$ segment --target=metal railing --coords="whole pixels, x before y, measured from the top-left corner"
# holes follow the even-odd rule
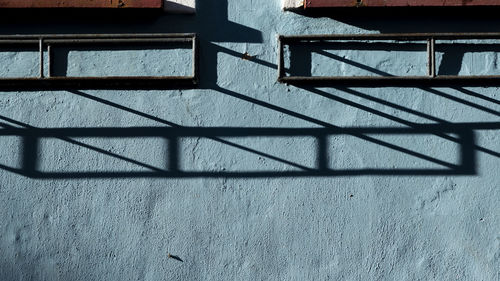
[[[278,66],[278,81],[284,83],[290,84],[320,86],[346,86],[369,87],[387,87],[391,86],[404,87],[433,86],[500,86],[500,75],[438,75],[436,72],[436,40],[479,40],[500,39],[500,33],[410,33],[406,34],[403,33],[399,34],[357,34],[335,35],[316,35],[278,36],[279,59]],[[417,42],[422,41],[427,43],[427,75],[417,76],[292,76],[287,76],[285,72],[285,54],[284,45],[288,46],[299,43],[319,43],[339,41],[359,42],[374,41],[390,41],[405,42]]]
[[[0,90],[42,90],[75,88],[80,89],[150,89],[195,88],[198,83],[198,51],[196,34],[187,33],[183,34],[69,34],[47,35],[8,35],[0,36],[0,48],[4,46],[38,46],[39,58],[39,77],[16,77],[10,78],[0,77]],[[114,45],[122,46],[133,45],[147,46],[152,44],[157,45],[169,44],[170,43],[182,43],[189,44],[192,51],[192,66],[191,75],[181,76],[85,76],[81,77],[67,76],[54,76],[52,64],[53,48],[60,45],[70,46],[89,45],[93,46]],[[45,49],[47,54],[47,72],[45,75]]]

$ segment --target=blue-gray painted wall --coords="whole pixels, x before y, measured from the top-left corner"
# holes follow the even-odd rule
[[[26,22],[18,19],[3,20],[0,27],[1,34],[197,32],[200,45],[200,88],[189,90],[95,90],[0,92],[0,120],[3,131],[13,127],[24,129],[26,136],[0,134],[0,280],[500,280],[500,98],[497,87],[399,88],[301,88],[277,82],[277,36],[326,33],[449,32],[495,31],[500,21],[494,18],[420,16],[338,17],[315,16],[282,11],[278,1],[262,0],[199,0],[196,16],[164,15],[147,18],[65,18]],[[287,66],[294,73],[358,75],[381,71],[393,74],[426,74],[425,46],[416,44],[399,49],[359,50],[288,49]],[[127,72],[132,74],[183,73],[189,66],[189,50],[65,51],[55,66],[70,75],[103,75]],[[440,74],[498,74],[498,53],[490,47],[463,54],[461,47],[451,46],[437,53]],[[1,76],[36,75],[36,53],[5,50],[0,54]],[[333,58],[357,61],[364,69],[337,62]],[[41,136],[52,128],[61,132],[59,138]],[[69,132],[78,132],[79,137],[64,136]],[[418,124],[434,124],[417,129]]]

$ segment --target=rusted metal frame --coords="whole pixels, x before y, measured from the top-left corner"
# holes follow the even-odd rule
[[[102,0],[98,1],[84,0],[67,0],[63,1],[45,0],[0,0],[0,8],[94,8],[117,9],[125,9],[129,8],[138,9],[158,9],[163,7],[163,0]]]
[[[162,33],[140,33],[136,34],[132,33],[122,33],[118,34],[59,34],[27,35],[0,35],[0,42],[3,40],[17,39],[21,39],[28,40],[28,39],[37,40],[41,37],[45,38],[56,39],[97,39],[128,38],[186,38],[192,38],[196,35],[193,33],[170,33],[166,34]]]
[[[90,44],[116,44],[131,43],[129,44],[138,43],[189,43],[194,40],[191,38],[150,38],[144,39],[122,38],[111,38],[109,39],[49,39],[43,40],[49,44]]]
[[[411,76],[405,77],[399,76],[385,77],[367,76],[345,77],[334,76],[330,77],[306,77],[300,76],[286,77],[282,77],[279,81],[287,84],[300,86],[319,87],[404,87],[446,87],[453,86],[457,87],[464,86],[476,87],[491,86],[500,86],[500,75],[492,75],[490,76],[438,76],[434,77],[426,76]]]
[[[304,0],[304,8],[328,8],[326,7],[335,8],[362,7],[450,7],[473,6],[500,6],[500,3],[496,0],[449,0],[445,1],[427,0]]]
[[[82,35],[14,35],[0,36],[0,45],[38,45],[39,59],[39,77],[0,78],[0,88],[5,90],[28,89],[44,89],[73,88],[92,89],[96,88],[103,89],[111,89],[115,88],[120,89],[152,88],[157,89],[190,88],[195,87],[198,82],[198,48],[196,35],[191,33],[183,33],[181,34],[121,34],[99,35],[86,34]],[[52,54],[54,45],[108,44],[115,44],[160,43],[191,43],[193,52],[192,59],[192,76],[121,76],[89,77],[53,77],[52,72]],[[47,77],[45,77],[44,68],[44,51],[45,45],[47,48]]]
[[[52,62],[52,46],[49,42],[49,44],[47,44],[47,59],[48,63],[47,70],[47,77],[51,77],[52,75],[52,66],[51,68]]]
[[[42,80],[44,77],[44,54],[43,49],[44,45],[43,38],[40,38],[39,41],[39,76]]]
[[[193,51],[192,60],[192,73],[193,79],[197,84],[199,81],[199,69],[198,65],[199,61],[198,39],[196,35],[193,35],[192,40],[192,53]]]
[[[278,73],[278,81],[283,83],[316,86],[345,86],[368,87],[378,86],[382,87],[393,86],[404,87],[427,86],[447,86],[451,84],[455,85],[472,86],[489,86],[500,85],[500,75],[469,75],[465,76],[455,75],[437,76],[436,69],[436,65],[435,50],[436,40],[466,40],[477,39],[481,40],[494,39],[500,39],[500,32],[495,33],[417,33],[395,34],[361,34],[305,35],[283,36],[278,37],[279,52]],[[320,76],[285,76],[284,67],[284,57],[283,46],[301,42],[349,41],[376,41],[378,40],[407,41],[427,41],[427,51],[428,63],[427,76]]]
[[[487,32],[483,33],[402,33],[372,34],[332,34],[310,35],[305,35],[279,36],[280,40],[285,43],[295,42],[322,41],[326,41],[330,40],[334,41],[339,40],[383,40],[406,41],[423,41],[433,37],[436,40],[456,40],[479,39],[483,40],[490,39],[500,39],[500,32]]]

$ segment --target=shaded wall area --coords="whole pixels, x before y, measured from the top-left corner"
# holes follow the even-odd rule
[[[1,17],[0,34],[196,32],[199,36],[200,88],[187,90],[106,90],[6,91],[0,93],[0,280],[396,280],[494,280],[499,277],[500,251],[499,187],[500,149],[500,100],[497,87],[395,87],[367,88],[295,86],[277,83],[277,36],[300,34],[394,32],[494,32],[500,21],[493,16],[422,14],[388,12],[375,15],[282,12],[278,1],[259,0],[198,1],[196,15],[69,14],[37,15],[21,20],[13,16]],[[425,70],[425,58],[421,58],[422,45],[365,47],[357,45],[338,47],[319,45],[288,50],[287,73],[312,74],[371,75],[410,74]],[[167,55],[149,52],[133,57],[105,49],[80,55],[68,49],[55,62],[58,73],[80,74],[89,70],[104,75],[136,66],[131,72],[186,69],[187,58],[170,48]],[[488,74],[498,70],[496,42],[452,42],[441,50],[439,73],[445,75],[477,73]],[[29,65],[29,52],[3,51],[0,75],[33,73],[15,72]]]

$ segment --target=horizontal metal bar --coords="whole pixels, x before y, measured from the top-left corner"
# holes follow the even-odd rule
[[[41,90],[77,88],[80,89],[150,89],[193,88],[197,86],[198,77],[197,76],[198,69],[196,41],[196,34],[192,33],[177,33],[173,34],[75,34],[29,35],[8,35],[0,36],[0,45],[22,45],[33,44],[34,49],[38,44],[40,55],[40,76],[43,76],[43,63],[44,65],[43,53],[44,45],[49,53],[49,76],[51,76],[51,50],[50,46],[61,44],[134,44],[169,43],[193,43],[193,65],[192,76],[124,76],[102,77],[30,77],[0,78],[0,89],[5,90]]]
[[[40,39],[25,39],[27,40],[12,39],[4,40],[0,39],[0,45],[25,45],[38,44],[39,40]]]
[[[47,39],[43,41],[51,44],[115,44],[130,43],[128,44],[135,43],[188,43],[194,40],[191,38],[139,38],[135,39],[131,38],[112,38],[108,39]]]
[[[436,40],[449,40],[472,39],[500,39],[500,32],[490,32],[486,33],[403,33],[381,34],[333,34],[311,35],[280,36],[279,38],[283,43],[287,43],[305,41],[340,40],[385,40],[408,41],[423,41],[433,37]]]
[[[500,39],[500,32],[494,33],[404,33],[382,34],[341,34],[309,35],[279,36],[280,44],[291,44],[299,42],[328,41],[339,41],[343,40],[364,41],[390,40],[399,41],[426,41],[431,42],[428,48],[428,71],[429,76],[328,76],[286,76],[282,73],[279,73],[278,81],[284,83],[302,85],[327,86],[385,87],[391,86],[398,87],[439,86],[500,86],[500,75],[446,76],[436,76],[435,69],[434,45],[436,40],[455,40],[466,39],[471,40]],[[283,60],[284,54],[280,54],[279,61]]]
[[[33,77],[27,78],[0,78],[0,90],[44,90],[67,89],[166,89],[193,88],[197,86],[197,81],[195,77],[189,76],[117,76],[112,77],[51,77],[37,78]]]
[[[63,1],[45,0],[0,0],[0,8],[121,8],[161,8],[163,5],[163,0],[102,0],[98,1],[80,0],[67,0]]]
[[[303,76],[281,77],[279,82],[295,85],[305,85],[321,87],[321,86],[328,87],[344,86],[349,87],[387,87],[391,86],[398,87],[418,87],[431,86],[435,87],[458,86],[476,86],[480,87],[487,86],[500,86],[500,75],[490,75],[486,76],[439,76],[435,77],[425,76],[395,76],[387,77],[365,76],[345,77],[339,76],[321,77],[315,76],[309,77]]]
[[[446,7],[453,6],[451,7],[470,6],[500,6],[500,2],[497,0],[448,0],[444,1],[440,0],[402,0],[364,0],[360,1],[346,0],[304,0],[304,8],[321,8],[330,7],[334,8],[336,7],[340,8],[345,7]]]
[[[38,39],[42,38],[47,39],[82,39],[89,38],[96,39],[100,38],[104,39],[117,38],[182,38],[180,37],[189,38],[193,38],[197,35],[194,33],[139,33],[137,34],[125,33],[123,34],[45,34],[15,35],[0,35],[0,40],[9,39]]]

